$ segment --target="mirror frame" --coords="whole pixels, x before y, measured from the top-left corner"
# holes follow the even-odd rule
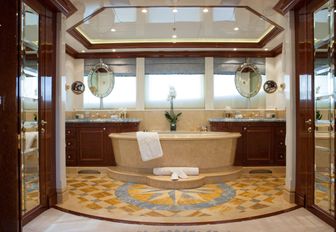
[[[114,87],[115,83],[115,79],[114,74],[110,68],[109,67],[109,66],[102,62],[100,62],[92,69],[91,70],[88,76],[88,87],[91,93],[95,96],[100,98],[104,98],[108,96],[112,91]],[[104,93],[94,93],[92,90],[93,85],[92,82],[93,75],[100,72],[98,71],[102,69],[105,70],[107,72],[111,79],[111,83],[110,83],[108,88],[106,92]]]
[[[246,98],[251,98],[257,95],[261,89],[262,81],[261,75],[258,69],[254,64],[250,63],[244,63],[236,70],[235,79],[235,84],[236,88],[240,95]],[[244,69],[250,69],[254,72],[259,76],[259,78],[256,89],[248,94],[247,94],[241,90],[241,89],[239,86],[239,78],[241,77],[240,73],[242,73]]]

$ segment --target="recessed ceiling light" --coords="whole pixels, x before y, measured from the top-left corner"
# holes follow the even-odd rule
[[[85,53],[85,50],[80,51],[83,53]]]
[[[234,31],[238,31],[239,29],[239,27],[235,27],[234,30]]]
[[[266,48],[263,50],[267,51],[270,49]]]
[[[172,11],[173,13],[177,13],[178,11],[175,7]]]
[[[116,29],[115,28],[111,28],[111,32],[116,32]]]
[[[237,48],[232,49],[235,51],[237,51]]]
[[[144,9],[141,10],[142,13],[147,13],[148,11],[148,10],[144,8]]]
[[[203,11],[205,13],[207,13],[209,11],[208,8],[204,8]]]
[[[172,35],[172,38],[177,38],[177,35],[173,34],[175,35]]]
[[[116,52],[116,49],[112,49],[112,52]]]

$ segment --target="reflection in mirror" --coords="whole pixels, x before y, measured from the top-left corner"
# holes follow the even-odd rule
[[[241,94],[241,96],[248,98],[255,97],[253,96],[257,95],[260,90],[262,82],[262,78],[260,73],[259,73],[258,69],[255,65],[247,63],[245,63],[238,68],[236,72],[235,79],[235,83],[237,91]]]
[[[39,44],[39,15],[27,5],[23,3],[22,10],[22,29],[21,33],[22,38],[21,43],[22,58],[20,84],[21,119],[21,138],[20,140],[22,168],[22,214],[26,213],[40,204],[40,189],[39,166],[39,132],[38,121],[39,111],[38,107],[39,85],[39,70],[38,66]]]
[[[330,214],[334,215],[334,198],[335,192],[334,169],[335,159],[334,148],[335,134],[334,119],[335,85],[332,55],[329,52],[328,47],[333,47],[333,34],[330,28],[334,28],[333,24],[334,8],[328,2],[315,12],[314,13],[314,46],[315,50],[314,65],[314,82],[313,80],[315,91],[315,148],[314,165],[315,169],[314,178],[314,204],[326,212]]]

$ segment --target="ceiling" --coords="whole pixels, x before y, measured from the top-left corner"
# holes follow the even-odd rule
[[[71,0],[78,10],[66,20],[66,27],[68,31],[66,35],[66,43],[79,52],[152,51],[170,51],[187,50],[191,51],[228,50],[271,50],[283,42],[283,31],[286,27],[286,18],[273,9],[278,0],[171,0],[146,1],[142,0],[85,0]]]

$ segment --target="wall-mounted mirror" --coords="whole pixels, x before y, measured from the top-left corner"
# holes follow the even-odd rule
[[[80,81],[76,81],[72,83],[71,88],[72,92],[77,95],[78,95],[82,94],[85,90],[85,86],[83,82]]]
[[[249,98],[253,97],[258,94],[261,88],[262,80],[261,74],[259,73],[258,69],[255,65],[247,63],[245,63],[238,68],[236,72],[235,79],[235,84],[236,88],[240,95],[244,97]]]
[[[277,89],[278,87],[276,82],[272,80],[269,80],[265,82],[263,86],[264,91],[269,94],[274,93]]]
[[[90,72],[88,76],[88,86],[92,94],[97,97],[102,98],[107,97],[112,91],[114,87],[115,80],[114,75],[112,71],[109,67],[109,66],[105,64],[101,62],[95,66]]]

